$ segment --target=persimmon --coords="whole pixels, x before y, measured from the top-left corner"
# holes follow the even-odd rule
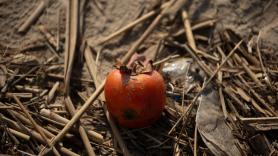
[[[166,102],[165,86],[163,78],[157,71],[153,70],[148,71],[134,74],[134,72],[128,72],[128,70],[122,70],[128,68],[122,68],[113,70],[109,73],[106,79],[106,83],[104,89],[105,96],[107,104],[107,108],[109,112],[116,121],[121,125],[125,127],[132,128],[136,128],[145,127],[150,125],[160,118]]]

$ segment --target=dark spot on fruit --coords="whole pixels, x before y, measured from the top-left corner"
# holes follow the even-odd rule
[[[131,109],[126,109],[123,113],[123,117],[128,120],[130,120],[135,119],[137,115],[135,111]]]
[[[118,123],[118,118],[115,116],[111,114],[111,116],[116,123]]]

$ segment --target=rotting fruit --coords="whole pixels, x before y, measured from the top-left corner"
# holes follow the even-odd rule
[[[158,72],[154,70],[150,70],[146,72],[136,73],[125,70],[129,68],[119,68],[121,69],[116,69],[110,72],[107,77],[105,86],[104,91],[107,104],[107,108],[109,112],[116,121],[122,126],[130,128],[138,128],[145,127],[150,125],[160,118],[162,112],[164,108],[165,104],[166,97],[165,92],[165,86],[164,81],[162,77]]]

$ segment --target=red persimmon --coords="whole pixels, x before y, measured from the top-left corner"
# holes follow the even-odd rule
[[[149,72],[132,75],[128,72],[121,72],[121,70],[115,69],[108,74],[104,90],[107,106],[109,112],[116,120],[119,124],[125,127],[132,128],[136,128],[145,127],[150,125],[160,118],[162,112],[164,108],[166,100],[165,87],[164,81],[161,75],[157,71],[153,70]]]

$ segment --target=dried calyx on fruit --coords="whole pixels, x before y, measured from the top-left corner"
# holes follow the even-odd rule
[[[115,66],[115,67],[123,73],[129,74],[134,76],[135,75],[146,73],[149,73],[153,71],[153,64],[152,60],[146,59],[144,55],[135,53],[131,58],[128,64],[123,66],[121,62],[117,62]]]
[[[127,66],[117,65],[115,70],[111,71],[107,77],[105,86],[104,91],[108,110],[120,125],[131,128],[136,128],[148,126],[160,118],[160,117],[165,105],[165,97],[166,99],[164,81],[161,75],[157,71],[153,70],[151,62],[142,55],[135,54],[137,55],[133,55],[130,61]]]

